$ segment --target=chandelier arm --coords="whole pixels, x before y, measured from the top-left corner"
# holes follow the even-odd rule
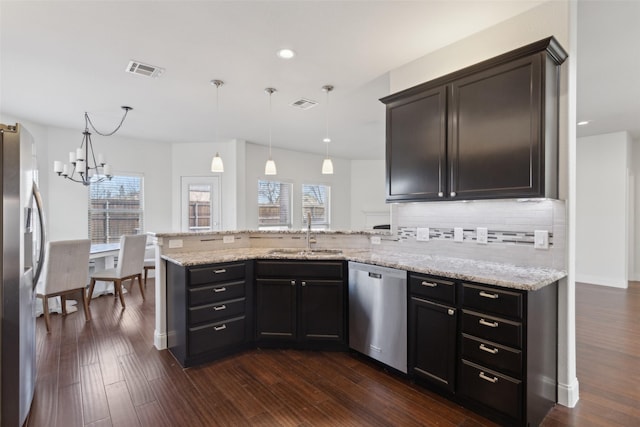
[[[87,113],[85,111],[85,115],[86,123],[88,123],[96,134],[103,136],[111,136],[117,132],[121,127],[123,124],[125,119],[126,119],[128,112],[133,108],[125,106],[124,106],[122,107],[125,111],[125,112],[120,122],[115,129],[111,132],[107,133],[103,133],[97,130]]]

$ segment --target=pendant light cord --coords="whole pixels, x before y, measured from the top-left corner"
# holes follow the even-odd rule
[[[272,157],[272,93],[274,93],[270,91],[269,94],[269,159],[273,158]]]
[[[87,112],[85,112],[85,130],[88,131],[88,125],[90,125],[94,132],[99,135],[104,136],[111,136],[119,130],[123,124],[126,118],[128,113],[133,108],[126,106],[120,107],[125,110],[125,112],[120,122],[115,129],[111,132],[107,133],[103,133],[97,130],[89,117]]]

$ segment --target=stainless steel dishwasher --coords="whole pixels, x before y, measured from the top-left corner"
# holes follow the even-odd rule
[[[349,347],[398,370],[407,374],[407,271],[353,262],[349,262]]]

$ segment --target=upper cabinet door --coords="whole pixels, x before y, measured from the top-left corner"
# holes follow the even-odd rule
[[[453,81],[450,86],[451,93],[449,109],[449,158],[450,198],[455,199],[510,197],[530,197],[544,195],[544,147],[542,126],[544,122],[543,110],[542,59],[541,54],[536,54]]]
[[[387,133],[386,157],[387,177],[387,201],[436,199],[443,196],[446,188],[446,86],[440,86],[388,104],[386,121]]]

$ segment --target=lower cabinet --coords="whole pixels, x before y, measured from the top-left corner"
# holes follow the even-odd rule
[[[455,284],[449,281],[439,280],[432,277],[410,274],[409,279],[410,291],[408,328],[409,338],[408,364],[410,374],[452,393],[455,389],[457,309],[452,306],[455,289]],[[444,288],[444,292],[451,295],[451,301],[440,301],[447,298],[434,299],[433,295],[442,291],[437,287]]]
[[[256,340],[258,345],[267,346],[279,346],[326,349],[346,349],[346,264],[342,261],[285,261],[257,260],[256,266]]]
[[[206,362],[241,350],[251,345],[253,333],[252,297],[253,293],[251,262],[216,264],[193,267],[180,266],[169,262],[167,266],[167,316],[168,348],[183,367],[187,367]]]
[[[413,273],[409,274],[409,375],[417,381],[461,404],[503,425],[538,426],[557,400],[557,282],[536,291],[524,291],[458,281]]]

